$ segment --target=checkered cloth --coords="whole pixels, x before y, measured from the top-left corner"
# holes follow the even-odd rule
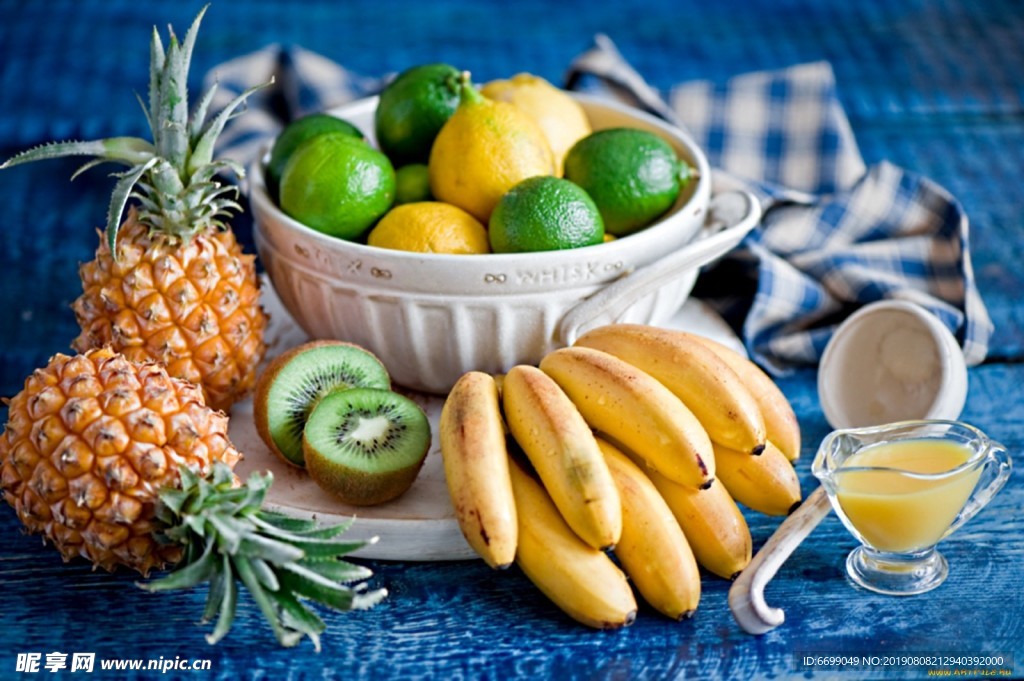
[[[724,83],[692,82],[678,84],[664,100],[624,61],[607,38],[599,35],[594,48],[580,55],[569,67],[566,86],[623,99],[685,127],[707,154],[717,182],[741,183],[760,198],[765,209],[763,221],[732,254],[701,275],[695,294],[711,303],[739,330],[751,356],[777,374],[798,365],[816,364],[837,325],[859,306],[885,298],[910,300],[932,311],[959,339],[969,366],[983,361],[993,327],[976,285],[970,259],[968,219],[958,201],[934,182],[886,162],[866,168],[838,98],[832,68],[824,61],[780,70],[739,75]],[[357,77],[331,61],[302,49],[273,46],[218,67],[207,79],[219,82],[219,96],[224,103],[247,86],[275,77],[277,86],[250,100],[249,111],[230,125],[221,141],[225,154],[245,163],[288,120],[378,91],[388,80]]]

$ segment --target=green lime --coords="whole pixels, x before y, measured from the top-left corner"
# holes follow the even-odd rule
[[[413,163],[426,163],[435,137],[442,126],[454,112],[460,102],[459,71],[452,66],[445,64],[427,64],[410,68],[400,74],[384,88],[381,94],[375,114],[375,131],[379,146],[397,166]]]
[[[426,164],[415,163],[402,166],[396,170],[396,196],[395,203],[400,204],[429,201],[433,198],[430,189],[428,168]]]
[[[282,210],[295,219],[316,230],[344,239],[357,239],[393,205],[395,193],[395,172],[389,160],[384,154],[358,139],[343,133],[326,133],[307,140],[297,148],[283,170],[280,189],[280,203]]]
[[[489,238],[493,252],[527,252],[569,249],[602,243],[604,238],[603,221],[596,205],[587,192],[571,181],[551,176],[535,176],[519,182],[500,199],[489,220]]]
[[[628,235],[652,223],[672,206],[691,174],[689,166],[680,161],[672,147],[662,138],[651,132],[629,128],[614,128],[595,132],[577,142],[570,150],[565,159],[564,177],[578,184],[588,192],[600,210],[607,231],[618,236]]]
[[[347,121],[325,113],[315,113],[295,120],[286,125],[272,146],[269,160],[266,167],[266,185],[272,198],[277,200],[282,173],[287,162],[296,149],[305,141],[318,135],[330,132],[344,133],[360,139],[364,138],[363,132]]]

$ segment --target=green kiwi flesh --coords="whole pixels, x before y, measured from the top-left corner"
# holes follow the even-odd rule
[[[396,498],[408,490],[417,476],[431,444],[431,427],[422,409],[409,398],[389,390],[372,388],[356,388],[333,392],[322,398],[310,414],[304,431],[303,446],[307,470],[317,484],[344,502],[353,505],[364,506],[382,503]]]
[[[261,377],[254,402],[254,417],[258,432],[271,449],[286,461],[297,466],[304,466],[302,435],[308,416],[319,400],[332,391],[359,387],[390,388],[390,377],[384,365],[370,352],[357,345],[336,341],[313,341],[290,350],[270,365]]]

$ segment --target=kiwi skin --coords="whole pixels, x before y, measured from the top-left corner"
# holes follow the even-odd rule
[[[253,419],[258,434],[274,455],[286,463],[297,468],[304,468],[303,463],[292,459],[283,453],[275,442],[271,432],[268,417],[270,408],[268,402],[271,389],[279,373],[298,355],[309,350],[326,346],[348,346],[359,350],[376,360],[384,367],[383,363],[367,349],[355,344],[336,340],[325,339],[309,341],[292,348],[274,358],[259,376],[253,398]]]
[[[380,474],[371,474],[342,467],[306,450],[306,468],[311,478],[323,489],[341,501],[352,506],[372,506],[382,504],[400,497],[412,486],[422,466],[422,461],[416,466]]]
[[[307,472],[317,485],[344,503],[354,506],[370,506],[384,503],[398,498],[411,487],[423,465],[431,443],[429,420],[418,406],[413,403],[422,418],[422,423],[426,430],[423,446],[412,464],[399,469],[371,473],[353,468],[332,460],[327,455],[320,452],[309,441],[306,432],[303,437],[303,447]],[[376,392],[384,394],[386,390],[357,388],[347,392],[363,393]],[[402,399],[408,399],[398,394],[392,393]]]

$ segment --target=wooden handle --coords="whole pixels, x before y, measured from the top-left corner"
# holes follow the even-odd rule
[[[742,628],[749,633],[760,636],[784,623],[785,615],[782,609],[769,606],[764,599],[764,590],[768,583],[793,552],[831,510],[830,502],[824,489],[819,487],[795,512],[786,518],[735,581],[729,591],[728,602],[734,617]]]

